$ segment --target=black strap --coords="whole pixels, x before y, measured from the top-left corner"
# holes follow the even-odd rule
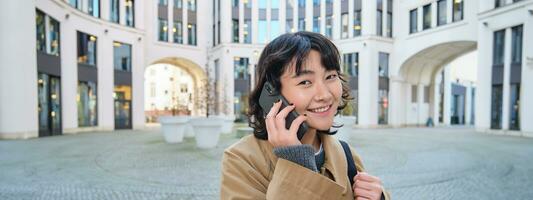
[[[352,187],[353,187],[354,181],[353,179],[357,173],[356,165],[355,165],[351,151],[348,144],[345,142],[341,140],[339,140],[344,150],[347,162],[348,170],[347,169],[348,173],[347,174],[350,181]]]

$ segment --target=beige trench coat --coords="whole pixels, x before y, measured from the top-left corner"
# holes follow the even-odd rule
[[[283,159],[278,159],[272,152],[273,146],[266,140],[260,140],[251,135],[245,137],[235,144],[225,150],[222,161],[221,195],[221,199],[286,199],[290,200],[303,199],[307,200],[318,199],[347,199],[354,200],[353,193],[347,174],[347,164],[344,151],[339,141],[334,136],[321,134],[321,139],[325,153],[325,162],[323,166],[320,170],[320,174],[293,162]],[[350,148],[358,171],[364,171],[364,167],[360,158],[353,148]],[[385,199],[390,199],[388,193],[384,191]]]

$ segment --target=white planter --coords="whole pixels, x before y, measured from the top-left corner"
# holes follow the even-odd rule
[[[191,123],[194,129],[197,147],[202,149],[213,148],[217,145],[221,132],[223,120],[217,117],[211,117],[207,118],[204,117],[200,118],[196,118],[191,121]]]
[[[162,130],[164,137],[165,141],[168,143],[178,143],[183,141],[184,131],[186,125],[189,120],[189,118],[188,117],[180,116],[164,116],[159,118],[159,122],[161,123]]]
[[[234,121],[235,119],[234,115],[229,116],[225,115],[224,115],[215,116],[223,121],[222,126],[221,133],[224,134],[229,134],[233,132]]]
[[[336,139],[342,140],[348,142],[350,139],[351,133],[355,124],[356,120],[356,117],[354,116],[336,116],[334,120],[336,125],[342,124],[343,125],[341,128],[337,129],[337,133],[334,135],[338,138]]]

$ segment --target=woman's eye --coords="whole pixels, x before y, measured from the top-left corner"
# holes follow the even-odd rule
[[[301,82],[297,85],[307,85],[311,84],[311,82],[307,80]]]
[[[333,74],[328,76],[327,75],[326,79],[334,79],[338,77],[338,75],[337,74]]]

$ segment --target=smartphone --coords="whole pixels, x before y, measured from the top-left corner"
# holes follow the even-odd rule
[[[280,111],[289,105],[288,101],[281,95],[281,93],[274,88],[271,83],[265,82],[260,95],[259,103],[264,112],[265,117],[271,109],[273,105],[278,99],[282,101],[282,104],[280,108]],[[285,129],[289,129],[292,123],[299,115],[295,110],[292,110],[286,118],[285,125]],[[308,125],[304,121],[299,127],[297,134],[298,139],[301,140],[308,129]]]

